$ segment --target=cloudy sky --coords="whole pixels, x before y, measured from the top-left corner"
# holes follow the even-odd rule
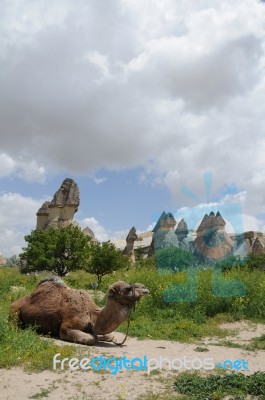
[[[7,256],[18,253],[23,245],[23,236],[35,228],[36,212],[43,201],[51,198],[65,177],[74,178],[81,189],[81,204],[76,217],[82,226],[89,225],[101,240],[124,234],[134,224],[138,230],[146,230],[163,210],[174,211],[211,204],[239,203],[242,210],[244,229],[265,229],[265,2],[254,0],[110,0],[56,0],[48,2],[43,0],[0,0],[0,213],[0,252]],[[212,187],[207,180],[210,175],[212,179]]]

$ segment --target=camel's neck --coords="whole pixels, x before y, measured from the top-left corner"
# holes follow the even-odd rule
[[[107,334],[114,331],[118,326],[127,320],[129,315],[130,307],[126,305],[123,305],[114,300],[109,298],[104,308],[99,313],[93,329],[94,334]]]

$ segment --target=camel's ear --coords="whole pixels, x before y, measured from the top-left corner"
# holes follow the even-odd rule
[[[126,287],[132,288],[130,284],[126,284],[126,282],[120,281],[118,281],[109,287],[109,295],[114,296],[120,295],[123,294],[124,290],[126,290]]]
[[[109,291],[109,295],[113,295],[111,296],[119,294],[119,288],[114,286],[110,286]]]

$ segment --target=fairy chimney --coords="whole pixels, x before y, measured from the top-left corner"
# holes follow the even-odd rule
[[[43,229],[46,227],[48,220],[49,213],[50,211],[49,207],[50,203],[51,202],[48,201],[44,202],[40,209],[38,211],[36,215],[37,215],[37,224],[36,229]]]
[[[149,255],[153,255],[155,251],[160,249],[164,247],[167,247],[171,245],[179,247],[178,239],[173,229],[176,224],[176,221],[172,213],[167,213],[164,211],[161,215],[156,224],[153,230],[153,239],[150,248]]]
[[[200,260],[204,262],[211,261],[215,262],[223,259],[227,256],[231,255],[233,251],[233,242],[225,230],[225,221],[219,212],[216,213],[212,212],[208,216],[206,213],[197,230],[197,236],[194,242],[195,251]]]
[[[123,254],[127,255],[133,263],[135,262],[134,243],[138,236],[137,236],[135,227],[133,226],[130,230],[126,238],[126,246],[123,251]]]
[[[175,231],[175,233],[179,241],[180,242],[181,242],[187,237],[188,233],[188,228],[186,223],[184,219],[180,219],[182,220],[179,222]]]
[[[261,254],[265,252],[265,247],[263,242],[262,239],[257,237],[254,242],[252,248],[252,253],[256,255],[257,255]]]
[[[74,215],[78,209],[79,203],[79,190],[78,186],[73,179],[66,178],[63,182],[58,191],[55,193],[51,202],[45,202],[42,206],[37,213],[37,229],[45,229],[49,227],[54,227],[58,228],[67,226],[73,223],[73,219]]]
[[[87,227],[82,230],[82,232],[86,235],[90,237],[92,242],[98,242],[98,241],[95,236],[94,232],[87,226]]]

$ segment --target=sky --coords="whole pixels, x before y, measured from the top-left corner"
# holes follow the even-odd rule
[[[6,256],[18,254],[25,245],[24,236],[36,227],[36,212],[45,200],[50,200],[66,177],[73,178],[80,187],[80,206],[76,218],[82,227],[89,226],[100,240],[125,236],[133,225],[140,231],[149,230],[162,211],[173,212],[180,218],[194,208],[204,211],[209,208],[225,210],[228,204],[238,204],[244,229],[265,231],[265,2],[256,0],[108,0],[55,0],[51,2],[27,0],[0,0],[0,252]]]

